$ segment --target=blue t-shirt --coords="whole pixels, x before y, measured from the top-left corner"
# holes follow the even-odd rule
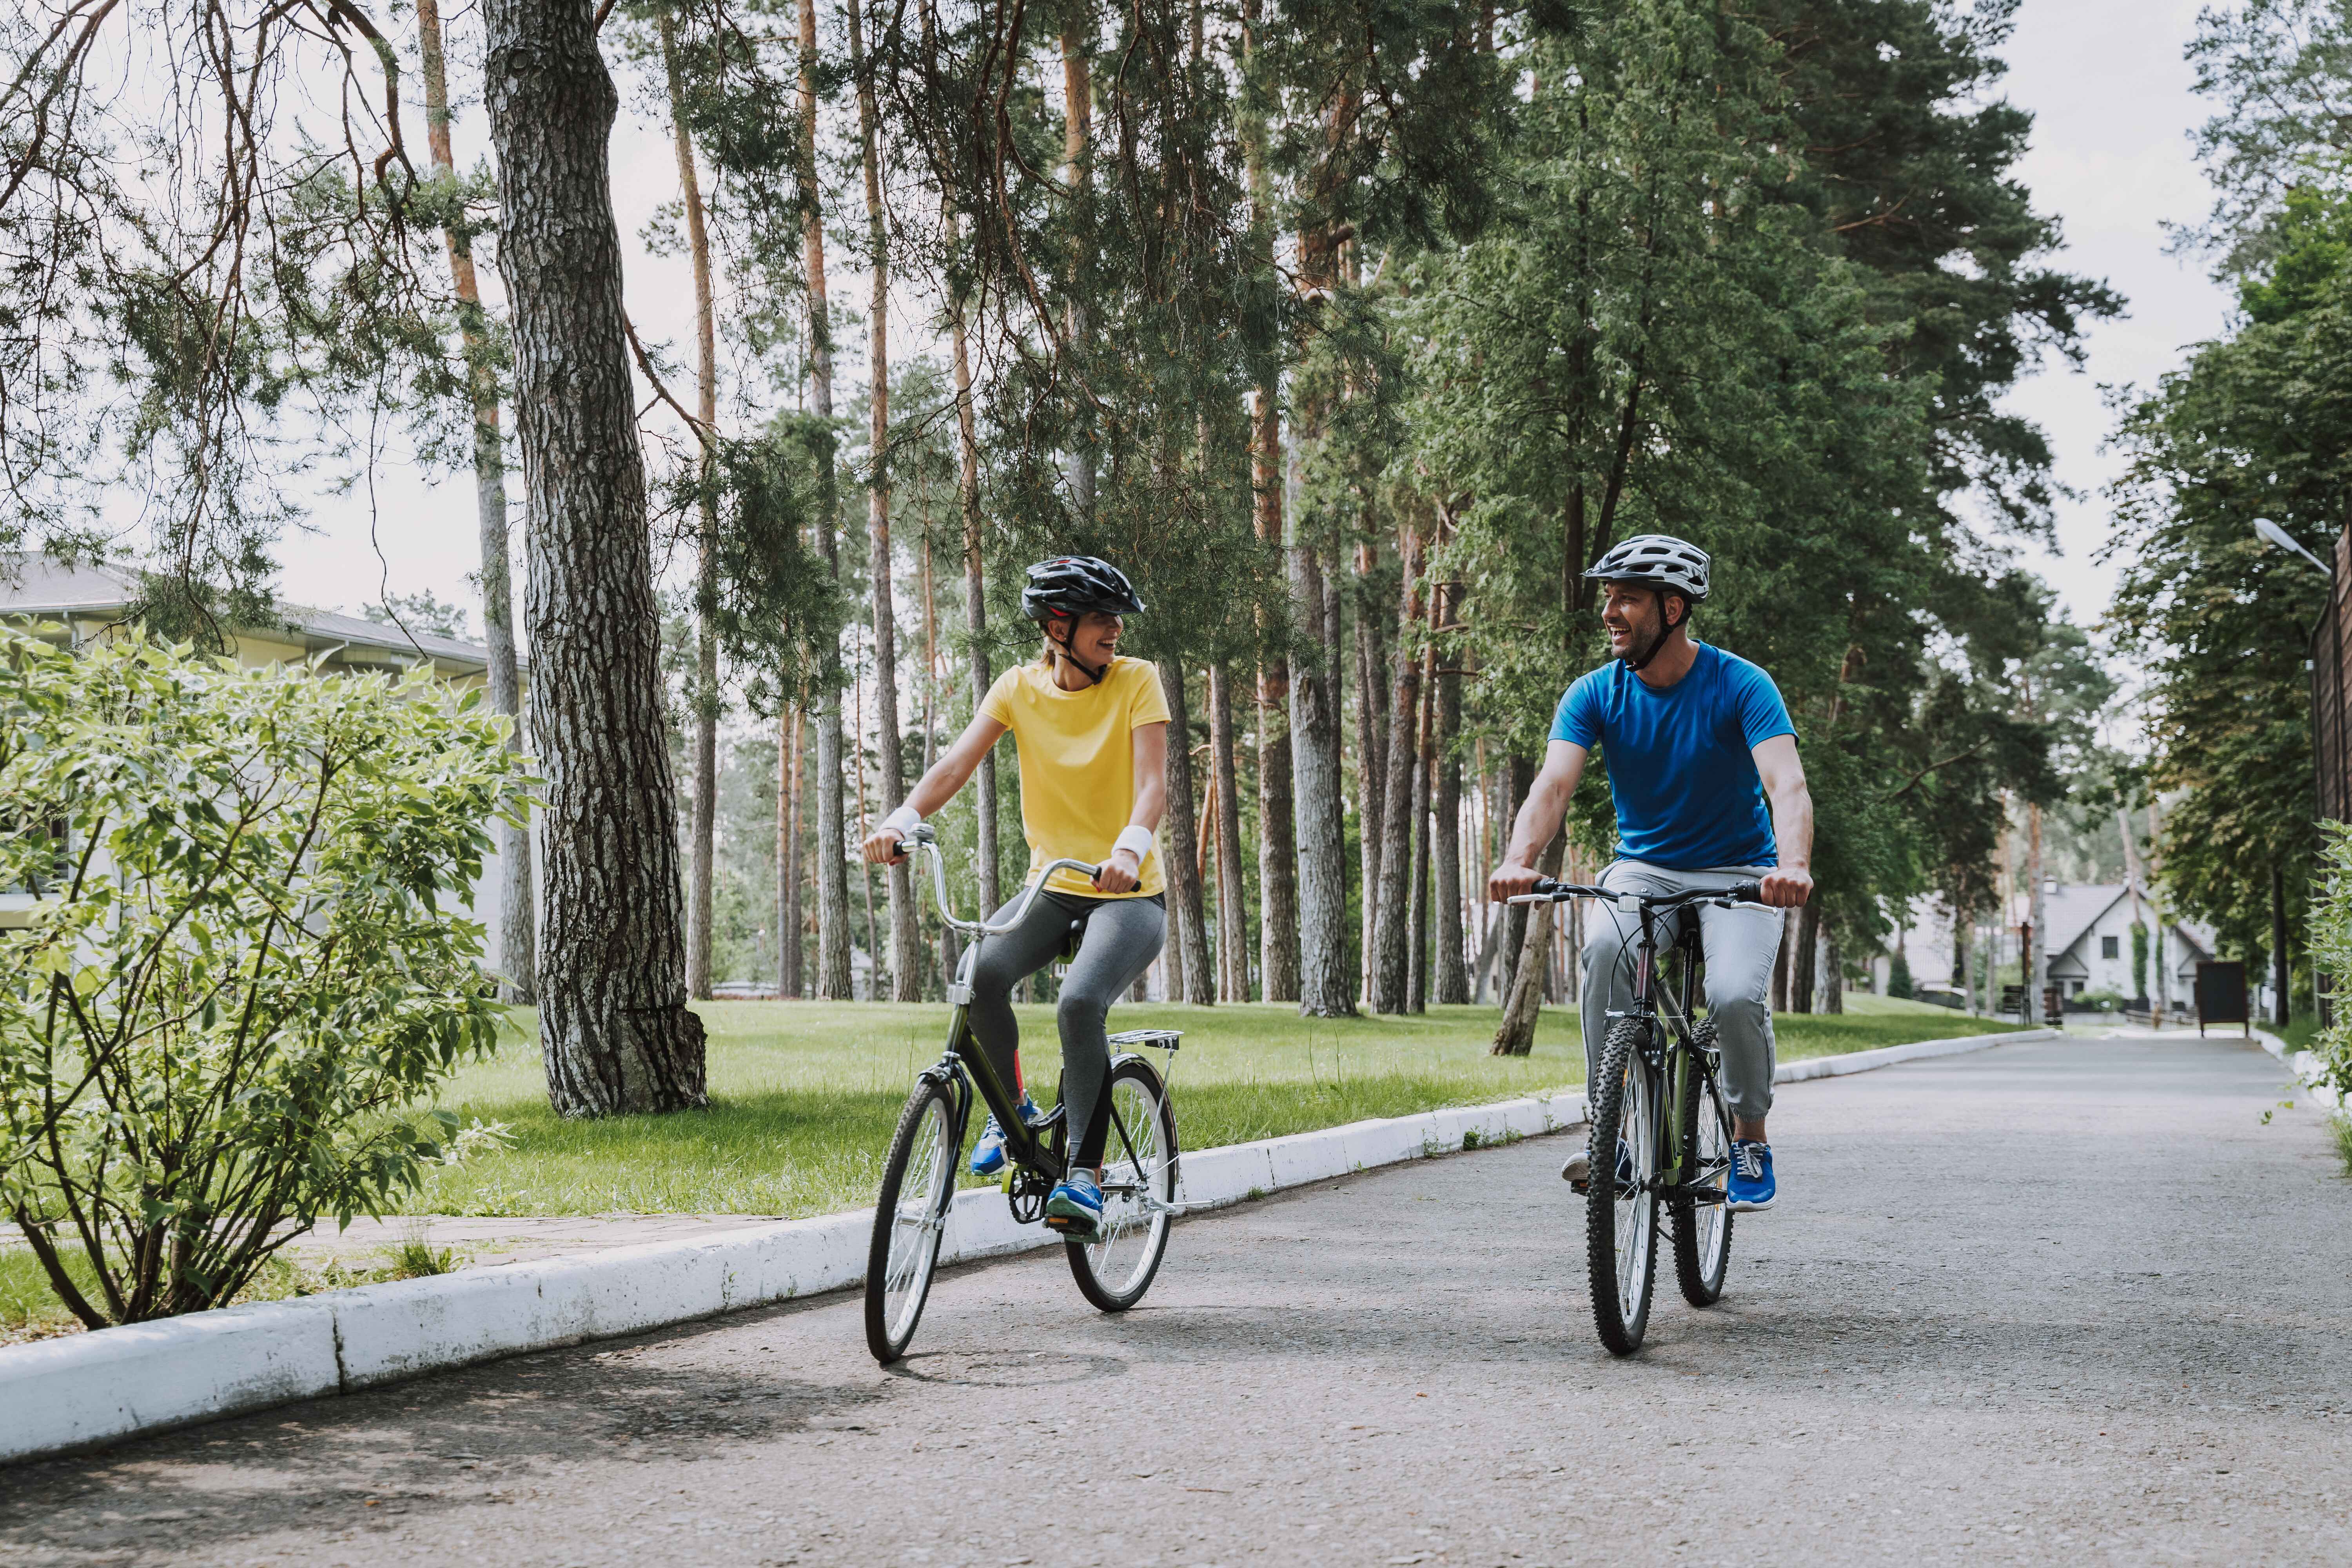
[[[1701,643],[1693,668],[1669,689],[1653,689],[1620,660],[1582,676],[1564,693],[1549,737],[1602,752],[1617,815],[1621,857],[1678,870],[1772,865],[1777,858],[1774,836],[1752,748],[1771,737],[1795,732],[1784,702],[1769,675],[1751,662]]]

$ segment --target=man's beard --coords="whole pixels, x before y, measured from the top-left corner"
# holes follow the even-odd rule
[[[1628,651],[1624,658],[1630,667],[1638,669],[1645,666],[1662,646],[1670,631],[1662,625],[1645,639],[1640,628],[1630,628],[1631,639]]]

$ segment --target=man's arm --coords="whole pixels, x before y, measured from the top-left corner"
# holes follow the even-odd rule
[[[1810,862],[1813,838],[1813,808],[1794,736],[1785,733],[1766,739],[1751,750],[1770,808],[1778,853],[1777,868],[1760,880],[1762,902],[1776,907],[1795,908],[1806,903],[1812,889]]]
[[[1531,891],[1540,874],[1534,868],[1535,861],[1560,827],[1568,804],[1580,782],[1590,753],[1585,746],[1555,739],[1548,743],[1546,760],[1516,818],[1502,864],[1490,875],[1487,889],[1491,900],[1496,901]]]

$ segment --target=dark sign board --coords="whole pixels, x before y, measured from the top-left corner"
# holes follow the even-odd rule
[[[2196,964],[2195,998],[2201,1034],[2208,1024],[2251,1023],[2244,963],[2236,961],[2207,961]]]

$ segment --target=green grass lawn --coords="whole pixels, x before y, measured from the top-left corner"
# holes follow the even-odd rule
[[[535,1042],[526,1032],[489,1061],[465,1069],[440,1098],[463,1121],[507,1122],[515,1144],[441,1173],[409,1202],[411,1212],[478,1215],[682,1212],[807,1215],[869,1203],[887,1142],[915,1072],[937,1058],[947,1011],[940,1005],[719,1003],[698,1007],[709,1032],[709,1108],[682,1115],[566,1122],[548,1111]],[[1286,1005],[1119,1006],[1113,1026],[1162,1026],[1185,1030],[1171,1085],[1183,1146],[1198,1149],[1444,1106],[1486,1101],[1580,1082],[1585,1073],[1573,1010],[1547,1007],[1530,1057],[1501,1059],[1486,1053],[1499,1014],[1496,1007],[1437,1007],[1425,1016],[1304,1020]],[[1843,1016],[1781,1016],[1777,1035],[1784,1061],[2004,1027],[1934,1006],[1853,995]],[[1032,1083],[1047,1101],[1059,1056],[1049,1006],[1020,1008]]]

